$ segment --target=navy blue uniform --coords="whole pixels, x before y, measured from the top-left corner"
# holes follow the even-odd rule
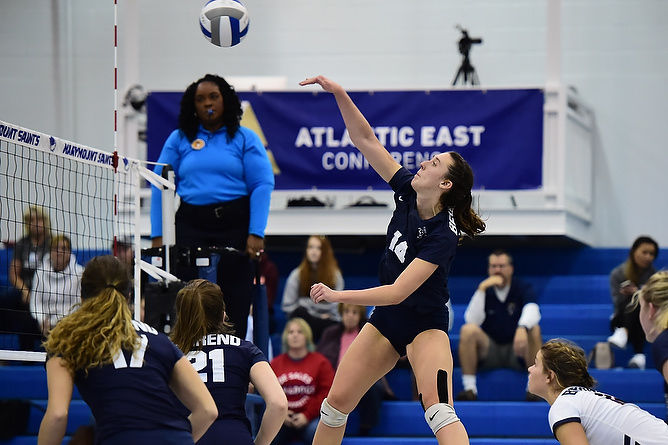
[[[192,443],[191,426],[187,418],[181,413],[173,402],[174,396],[168,385],[175,364],[184,354],[165,336],[144,323],[132,321],[140,337],[141,345],[135,352],[124,351],[116,357],[112,364],[77,372],[74,381],[83,399],[90,407],[96,422],[96,443],[132,445],[141,442],[137,440],[140,436],[143,443]]]
[[[652,352],[654,361],[656,368],[663,377],[663,366],[666,361],[668,361],[668,329],[661,332],[654,341],[652,345]],[[664,390],[666,395],[668,401],[668,383],[664,382]]]
[[[193,365],[210,392],[218,408],[218,418],[197,443],[199,445],[226,443],[238,445],[243,444],[253,444],[250,422],[246,416],[245,409],[246,396],[250,379],[250,370],[253,365],[262,361],[267,361],[262,352],[252,343],[229,334],[211,334],[206,336],[194,347],[202,349],[190,351],[187,355]]]
[[[405,168],[400,168],[388,183],[394,191],[395,209],[388,227],[385,250],[379,266],[379,280],[382,285],[391,285],[414,259],[418,258],[438,266],[432,275],[414,292],[398,305],[376,307],[369,321],[390,341],[400,355],[405,355],[405,347],[421,332],[430,329],[448,330],[448,312],[446,304],[449,299],[447,284],[448,274],[459,241],[460,233],[456,225],[451,209],[440,212],[432,218],[425,220],[421,219],[418,213],[416,200],[417,196],[411,185],[411,181],[414,175]]]
[[[653,357],[655,364],[657,370],[661,373],[663,373],[663,366],[666,361],[668,361],[668,329],[661,332],[656,338],[652,345],[652,349]]]
[[[517,329],[519,320],[524,306],[529,303],[537,303],[537,299],[534,291],[530,284],[524,282],[516,278],[513,278],[506,300],[502,303],[498,298],[494,286],[488,287],[485,292],[485,319],[481,326],[482,330],[496,343],[500,345],[513,342],[515,333]]]

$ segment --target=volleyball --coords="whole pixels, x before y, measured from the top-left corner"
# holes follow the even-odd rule
[[[240,1],[234,0],[210,0],[202,7],[199,20],[201,30],[206,39],[215,45],[223,47],[230,47],[238,44],[246,36],[249,26],[249,17],[246,8]]]

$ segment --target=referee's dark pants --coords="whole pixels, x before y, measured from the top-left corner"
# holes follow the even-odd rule
[[[253,264],[245,253],[250,215],[250,204],[248,196],[231,201],[210,205],[200,206],[192,205],[182,201],[175,217],[177,247],[191,247],[191,261],[187,264],[177,264],[175,270],[178,277],[182,280],[187,281],[199,277],[192,248],[232,247],[241,252],[221,252],[217,272],[217,282],[223,293],[228,319],[233,323],[236,335],[243,339],[246,334],[248,317],[252,300]]]

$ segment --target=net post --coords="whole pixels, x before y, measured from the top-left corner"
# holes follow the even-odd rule
[[[175,244],[175,190],[171,188],[164,188],[162,191],[162,241],[165,248],[165,271],[169,273],[171,272],[170,256],[170,247]],[[162,176],[173,184],[175,180],[175,174],[170,164],[162,168]]]
[[[141,198],[139,190],[135,194],[135,228],[133,236],[134,256],[134,269],[133,273],[134,279],[134,318],[141,321],[141,268],[140,264],[141,258],[141,226],[140,222],[141,216]],[[133,163],[133,176],[137,189],[141,188],[141,176],[139,167],[137,163]]]

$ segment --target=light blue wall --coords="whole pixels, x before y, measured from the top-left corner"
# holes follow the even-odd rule
[[[141,59],[137,69],[139,82],[150,90],[181,89],[205,72],[217,72],[226,76],[285,76],[291,88],[307,75],[324,73],[351,89],[448,88],[461,59],[455,45],[460,36],[454,25],[461,22],[473,36],[484,37],[484,45],[474,47],[471,54],[483,86],[539,86],[545,83],[547,0],[423,0],[411,2],[394,0],[246,0],[251,16],[251,30],[245,41],[236,48],[220,49],[208,44],[200,34],[196,20],[203,0],[139,0],[134,3],[140,23],[139,39],[129,41],[120,22],[119,55],[123,63],[127,45],[136,45]],[[668,108],[668,45],[668,0],[563,0],[562,5],[563,45],[562,70],[564,82],[575,87],[596,112],[600,138],[595,157],[595,245],[626,248],[639,233],[652,234],[663,246],[668,245],[668,206],[664,195],[668,188],[668,159],[665,146],[664,129]],[[113,145],[113,1],[94,0],[45,1],[0,0],[0,119],[109,150]],[[128,8],[129,0],[119,0],[119,8]]]

